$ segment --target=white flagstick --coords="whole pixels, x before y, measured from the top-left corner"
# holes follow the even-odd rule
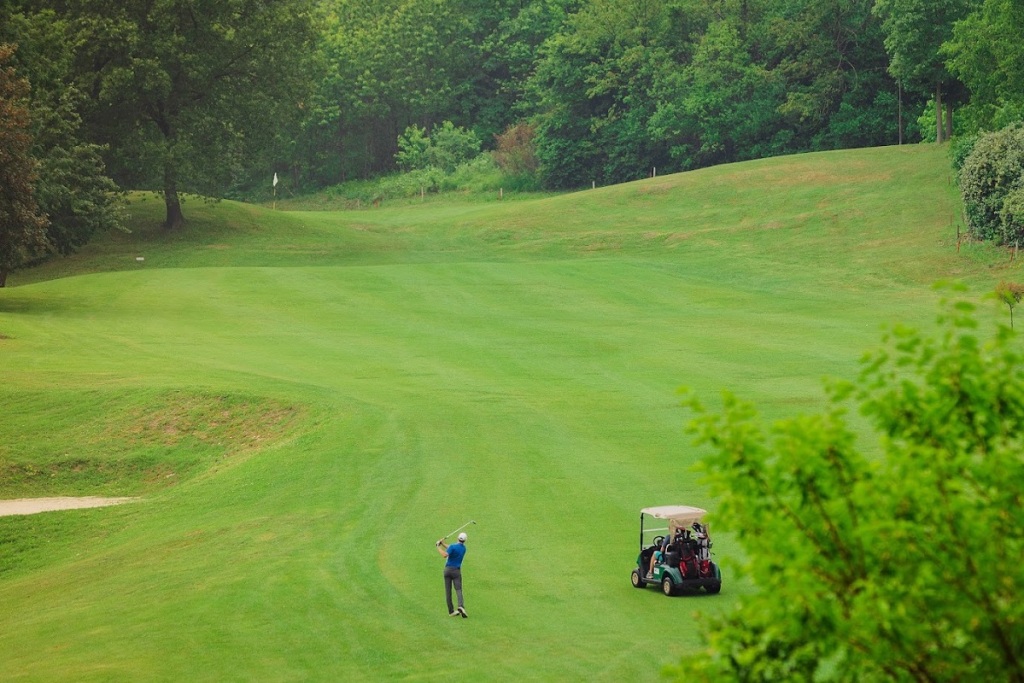
[[[278,176],[275,171],[273,178],[273,194],[274,198],[273,205],[273,209],[276,210],[276,187],[278,183]]]

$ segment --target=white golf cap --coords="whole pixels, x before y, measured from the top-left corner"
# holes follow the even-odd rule
[[[466,533],[465,532],[458,534],[458,541],[461,542],[465,542],[468,538]]]

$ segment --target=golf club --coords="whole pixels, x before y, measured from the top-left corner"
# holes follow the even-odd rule
[[[476,520],[471,520],[445,536],[440,540],[445,540],[451,536],[455,534],[471,524],[476,524]]]

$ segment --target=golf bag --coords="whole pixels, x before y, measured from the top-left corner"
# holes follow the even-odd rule
[[[679,564],[679,568],[684,578],[696,578],[698,574],[697,554],[698,546],[696,540],[690,537],[688,533],[677,543],[680,557]]]
[[[694,541],[695,545],[696,562],[699,574],[703,579],[712,576],[713,572],[710,549],[711,545],[707,527],[703,527],[698,523],[694,523],[693,527],[696,534]]]

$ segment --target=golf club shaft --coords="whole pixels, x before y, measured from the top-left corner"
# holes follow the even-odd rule
[[[465,528],[467,526],[471,524],[476,524],[475,520],[471,520],[450,533],[443,537],[443,539],[446,539]]]

